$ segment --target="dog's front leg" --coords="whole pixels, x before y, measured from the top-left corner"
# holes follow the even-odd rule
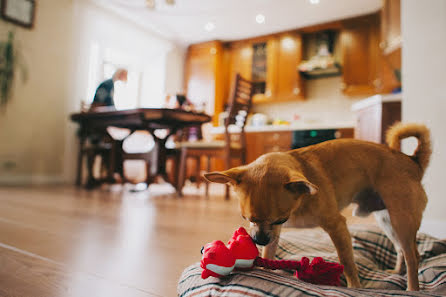
[[[357,268],[354,262],[353,251],[351,239],[351,236],[348,230],[345,217],[339,214],[336,218],[332,218],[329,220],[322,223],[321,226],[329,235],[333,242],[337,251],[338,256],[341,263],[344,267],[344,273],[346,277],[348,287],[353,288],[359,288],[360,285]]]
[[[263,247],[262,250],[262,258],[270,259],[274,259],[278,244],[280,236],[281,229],[281,225],[274,225],[271,232],[271,239],[270,243]]]

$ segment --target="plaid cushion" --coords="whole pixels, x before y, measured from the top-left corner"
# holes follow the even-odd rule
[[[201,279],[201,269],[198,263],[186,268],[180,278],[178,286],[178,294],[183,297],[202,296],[311,296],[446,296],[446,240],[439,240],[424,234],[418,234],[417,239],[418,249],[421,256],[419,271],[419,276],[421,292],[411,292],[401,291],[406,289],[406,276],[390,274],[384,270],[394,268],[396,260],[396,252],[391,242],[378,227],[366,225],[368,226],[354,226],[349,229],[352,235],[356,263],[358,267],[361,284],[364,289],[350,289],[345,287],[346,283],[343,275],[341,279],[343,287],[319,286],[303,282],[295,278],[291,272],[265,270],[256,268],[246,272],[235,272],[228,277],[219,279],[211,277],[205,280]],[[304,256],[311,258],[320,256],[329,261],[338,261],[335,249],[328,235],[319,229],[311,230],[293,230],[282,234],[276,256],[277,259],[292,259],[299,260]]]

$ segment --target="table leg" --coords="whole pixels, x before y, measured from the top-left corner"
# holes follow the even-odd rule
[[[165,146],[168,137],[162,139],[158,139],[158,151],[156,160],[157,166],[157,170],[156,174],[162,176],[166,181],[170,181],[167,175],[166,167],[167,155],[167,150]]]
[[[114,173],[118,173],[119,174],[121,178],[121,182],[124,182],[125,178],[124,176],[123,163],[123,148],[122,148],[124,140],[113,140],[112,147],[112,154],[111,158],[112,160],[110,164],[110,168],[109,168],[111,176],[109,177],[113,182],[115,181],[114,177]]]
[[[77,186],[81,186],[82,180],[82,175],[83,165],[82,167],[83,161],[83,153],[85,142],[86,137],[83,135],[79,135],[79,149],[77,161],[77,172],[75,184]]]
[[[167,152],[166,143],[168,139],[171,135],[175,134],[178,128],[171,128],[167,136],[163,138],[160,138],[155,135],[154,130],[148,129],[148,130],[154,138],[155,142],[155,146],[154,150],[153,161],[154,166],[152,167],[152,171],[153,177],[160,176],[166,181],[170,183],[175,185],[175,181],[170,181],[166,170]]]

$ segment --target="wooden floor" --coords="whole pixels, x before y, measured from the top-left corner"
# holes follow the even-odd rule
[[[164,185],[155,185],[147,191],[134,193],[124,189],[86,191],[70,187],[32,188],[0,188],[0,296],[30,297],[71,296],[176,296],[176,285],[179,277],[184,268],[200,259],[201,245],[216,239],[227,240],[238,226],[248,226],[239,215],[237,201],[223,201],[223,189],[216,185],[210,187],[214,195],[207,200],[194,188],[186,189],[184,198],[180,199],[171,193],[172,189]]]

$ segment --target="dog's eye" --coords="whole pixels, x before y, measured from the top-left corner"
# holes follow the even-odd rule
[[[288,218],[284,218],[286,219],[283,219],[273,222],[272,225],[280,225],[284,223],[288,220]]]

